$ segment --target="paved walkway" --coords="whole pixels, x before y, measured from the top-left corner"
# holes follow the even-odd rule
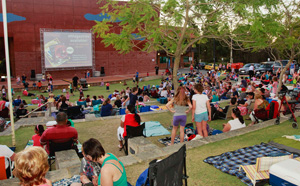
[[[128,80],[132,80],[134,74],[128,74],[124,75],[116,75],[110,76],[96,77],[92,77],[88,79],[87,78],[87,83],[91,84],[96,83],[100,83],[102,80],[102,78],[104,82],[112,82]],[[64,85],[68,86],[69,83],[61,79],[55,79],[55,77],[53,77],[53,85],[56,86]],[[18,89],[22,89],[23,87],[23,85],[17,85],[16,80],[17,79],[13,78],[11,83],[13,88],[17,90]],[[147,76],[147,73],[140,73],[138,77],[142,78]],[[45,82],[42,82],[42,86],[48,86],[48,82],[47,81],[43,81]],[[0,86],[4,85],[7,86],[7,81],[3,82],[0,82]],[[151,72],[150,71],[149,76],[156,76],[155,73],[156,72]],[[160,70],[159,75],[157,75],[158,78],[161,77],[161,73],[165,71],[164,70]],[[29,87],[33,87],[32,86],[33,81],[29,81]],[[64,80],[71,81],[73,80],[71,78],[67,78]],[[28,77],[27,78],[28,80]]]

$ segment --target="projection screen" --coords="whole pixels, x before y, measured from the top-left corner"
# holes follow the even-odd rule
[[[44,68],[49,70],[53,70],[57,68],[66,68],[87,67],[93,67],[93,52],[92,33],[88,32],[84,33],[84,32],[51,32],[43,31],[43,48]]]

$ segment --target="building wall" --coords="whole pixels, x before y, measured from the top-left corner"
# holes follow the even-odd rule
[[[9,21],[14,20],[8,23],[8,32],[13,41],[9,43],[14,46],[11,58],[13,76],[25,74],[29,77],[31,70],[35,70],[37,74],[42,73],[40,41],[40,28],[62,29],[90,30],[95,23],[94,20],[87,20],[85,17],[86,14],[96,15],[100,13],[98,7],[97,0],[7,0],[7,13],[14,14],[14,17],[9,16]],[[150,53],[135,51],[128,54],[120,54],[111,47],[106,48],[101,42],[101,38],[95,38],[95,70],[100,71],[101,67],[105,67],[105,75],[117,75],[135,73],[136,69],[140,72],[149,72],[154,71],[156,56],[156,52]],[[65,70],[63,73],[55,71],[51,72],[54,78],[65,78],[72,77],[74,73],[81,74],[85,70]],[[3,30],[3,24],[0,24],[0,37],[4,37]]]

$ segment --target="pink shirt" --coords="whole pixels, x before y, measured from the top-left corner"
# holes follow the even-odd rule
[[[33,144],[33,146],[39,146],[43,147],[40,143],[40,137],[42,137],[37,134],[36,134],[32,136]]]
[[[277,88],[278,84],[279,83],[275,81],[274,83],[273,81],[272,88],[273,86],[272,90],[274,94],[276,94],[278,86]]]
[[[70,94],[66,94],[66,99],[69,100],[70,96]]]

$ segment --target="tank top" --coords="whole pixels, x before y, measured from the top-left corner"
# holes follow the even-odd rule
[[[118,181],[113,182],[113,186],[127,186],[127,178],[125,169],[123,163],[116,158],[113,154],[109,153],[106,153],[110,155],[110,156],[106,158],[103,162],[102,167],[107,163],[107,164],[111,164],[115,166],[122,174]],[[118,166],[111,162],[106,162],[110,160],[114,160],[119,162],[122,167],[123,171],[122,173],[122,171]],[[101,185],[101,171],[98,178],[98,185]]]
[[[174,109],[175,111],[174,116],[177,116],[186,115],[186,112],[184,112],[188,109],[187,108],[186,106],[182,106],[175,104],[174,105]]]
[[[68,108],[68,104],[65,103],[65,101],[62,101],[61,107],[59,108],[64,109]]]

